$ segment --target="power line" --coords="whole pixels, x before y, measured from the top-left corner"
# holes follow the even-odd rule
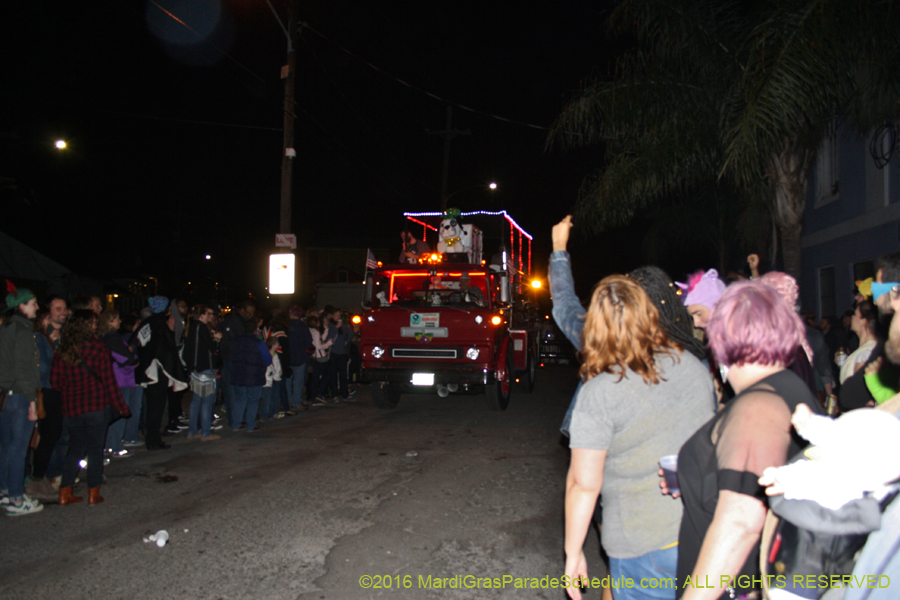
[[[469,112],[504,122],[544,131],[549,131],[550,127],[543,126],[507,118],[501,116],[476,109],[465,105],[454,102],[427,90],[423,89],[400,78],[393,75],[354,53],[335,41],[329,38],[306,23],[301,26],[308,29],[323,39],[333,44],[339,49],[348,55],[364,64],[370,68],[402,85],[425,95],[443,103],[452,105]]]

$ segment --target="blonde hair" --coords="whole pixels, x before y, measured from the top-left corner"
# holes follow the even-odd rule
[[[98,334],[101,336],[114,330],[112,326],[112,322],[119,317],[119,312],[113,308],[108,308],[103,310],[99,317],[98,330]]]
[[[602,373],[618,374],[620,382],[628,368],[640,375],[646,384],[657,384],[660,380],[654,356],[658,352],[673,355],[681,350],[680,345],[670,339],[659,324],[659,313],[644,290],[635,280],[623,275],[611,275],[600,281],[594,289],[583,329],[583,363],[579,373],[585,382]]]

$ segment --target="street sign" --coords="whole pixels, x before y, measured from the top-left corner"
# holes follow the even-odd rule
[[[275,246],[279,248],[285,248],[296,249],[296,234],[281,233],[279,234],[275,234]]]

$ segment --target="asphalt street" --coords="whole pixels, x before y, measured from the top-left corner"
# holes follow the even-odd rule
[[[576,371],[569,366],[541,369],[534,394],[516,393],[506,412],[489,412],[482,395],[406,395],[392,412],[375,409],[366,386],[361,386],[355,402],[320,408],[263,425],[260,432],[223,433],[223,439],[212,443],[185,440],[185,433],[168,437],[174,448],[154,453],[141,449],[132,457],[113,461],[105,470],[104,504],[48,505],[40,515],[0,519],[0,597],[4,600],[65,598],[141,600],[176,599],[268,600],[371,598],[565,598],[562,589],[520,589],[516,587],[563,575],[563,492],[568,453],[557,429],[576,385]],[[603,574],[595,535],[590,535],[587,550],[593,574]],[[167,530],[170,539],[163,549],[142,540],[159,530]]]

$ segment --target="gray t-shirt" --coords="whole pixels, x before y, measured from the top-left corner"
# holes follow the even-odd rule
[[[620,559],[635,558],[677,541],[682,511],[681,501],[660,494],[657,462],[664,455],[677,454],[685,441],[714,415],[716,402],[710,374],[698,359],[684,351],[674,357],[659,353],[655,356],[660,378],[659,384],[647,384],[640,375],[628,369],[621,382],[618,375],[603,373],[589,380],[578,395],[571,425],[570,448],[607,450],[601,494],[603,510],[602,545],[609,556]]]

